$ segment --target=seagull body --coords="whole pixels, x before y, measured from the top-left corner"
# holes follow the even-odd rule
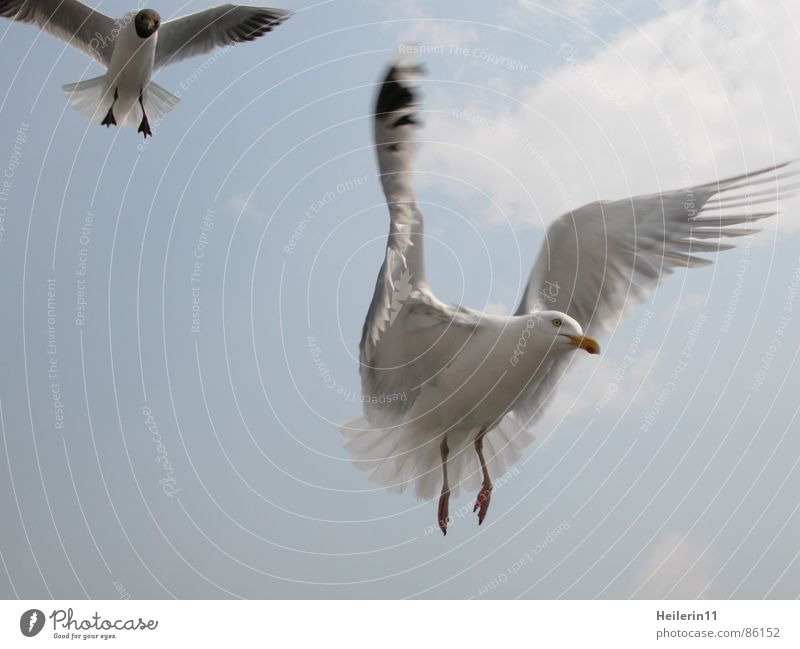
[[[155,84],[149,87],[154,65],[156,48],[159,35],[156,21],[155,28],[149,28],[141,33],[149,35],[142,38],[137,31],[137,11],[130,11],[119,20],[121,28],[115,40],[106,74],[101,78],[103,91],[98,106],[109,106],[100,123],[107,126],[114,124],[131,125],[139,124],[139,131],[146,137],[151,134],[146,107],[150,107],[150,95],[164,90]],[[80,97],[81,93],[80,87],[82,83],[91,91],[93,80],[66,86],[65,91],[68,97]],[[84,111],[76,99],[71,103],[90,119],[104,113],[90,103]],[[155,119],[159,119],[165,111],[158,111],[159,103],[148,112]],[[137,113],[140,97],[143,103],[141,117]]]
[[[88,7],[77,0],[0,0],[0,15],[21,22],[33,23],[93,58],[107,69],[104,75],[64,86],[64,91],[73,107],[94,122],[107,126],[115,125],[136,127],[146,137],[152,135],[149,119],[159,120],[179,102],[177,97],[151,81],[153,71],[165,65],[210,51],[217,47],[253,40],[274,28],[290,16],[290,12],[279,9],[230,4],[222,5],[161,23],[160,15],[152,9],[132,10],[116,20]]]
[[[702,267],[712,262],[694,254],[732,248],[719,240],[753,233],[755,229],[735,227],[771,216],[774,212],[741,213],[741,207],[774,200],[777,192],[766,184],[783,178],[782,165],[688,189],[590,204],[564,215],[551,225],[516,314],[504,316],[446,304],[435,297],[425,278],[423,218],[411,188],[413,141],[418,124],[414,83],[419,67],[395,62],[381,85],[375,110],[374,131],[380,176],[391,219],[385,257],[365,322],[359,351],[364,415],[341,426],[344,442],[356,463],[374,481],[400,492],[412,485],[421,501],[439,496],[438,525],[446,535],[449,513],[449,498],[462,487],[479,488],[475,506],[480,524],[486,516],[492,489],[491,475],[502,475],[535,437],[529,429],[544,409],[577,350],[599,353],[596,337],[613,330],[630,306],[645,299],[662,277],[681,267]],[[736,192],[762,185],[756,192]]]

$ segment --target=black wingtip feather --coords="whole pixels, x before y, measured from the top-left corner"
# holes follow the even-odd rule
[[[416,102],[417,97],[407,78],[410,73],[413,77],[424,72],[422,65],[400,66],[395,63],[389,70],[382,84],[376,103],[375,115],[380,116],[413,106]]]
[[[290,11],[278,13],[272,9],[267,9],[254,16],[249,17],[242,25],[242,31],[238,34],[239,38],[242,42],[250,42],[272,31],[275,27],[279,26],[293,15]]]

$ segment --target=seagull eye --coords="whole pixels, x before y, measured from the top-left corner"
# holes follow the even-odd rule
[[[552,324],[557,327],[559,327],[562,325],[562,321],[560,318],[556,318],[552,320]]]

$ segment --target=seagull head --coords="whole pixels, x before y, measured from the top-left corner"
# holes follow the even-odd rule
[[[144,9],[136,14],[134,21],[136,31],[139,37],[143,39],[147,39],[158,30],[160,23],[160,15],[155,11],[151,9]]]
[[[585,334],[579,323],[569,315],[556,311],[541,311],[536,314],[544,330],[551,332],[554,339],[553,348],[557,350],[566,351],[581,349],[591,354],[597,354],[600,350],[600,345],[596,339]]]

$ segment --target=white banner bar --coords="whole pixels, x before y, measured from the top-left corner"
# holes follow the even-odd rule
[[[0,647],[92,646],[143,647],[147,649],[222,645],[228,648],[251,647],[326,647],[331,643],[351,649],[417,649],[421,647],[551,647],[566,646],[601,647],[767,647],[775,649],[800,646],[800,603],[793,601],[461,601],[114,601],[11,601],[0,602]]]

